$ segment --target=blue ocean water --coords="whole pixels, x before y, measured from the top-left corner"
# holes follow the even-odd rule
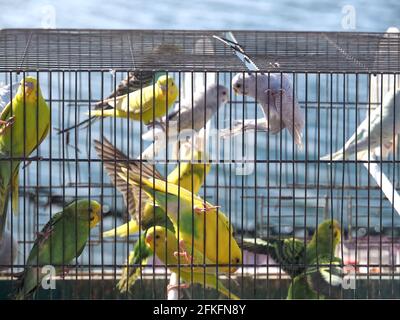
[[[243,29],[266,30],[383,31],[399,23],[400,3],[394,0],[383,3],[369,1],[304,1],[300,2],[284,1],[277,2],[257,1],[236,2],[228,1],[129,1],[102,2],[91,0],[87,1],[52,2],[48,1],[1,1],[0,24],[2,28],[37,28],[46,27],[69,28],[156,29]],[[367,173],[361,165],[349,165],[344,168],[340,165],[330,167],[325,164],[293,164],[289,162],[282,164],[271,162],[268,166],[258,163],[252,174],[241,176],[234,175],[235,165],[219,165],[214,167],[201,194],[211,201],[218,202],[237,227],[264,232],[267,226],[282,232],[292,232],[292,226],[315,226],[317,219],[332,215],[343,222],[346,227],[357,222],[358,226],[376,226],[378,230],[383,226],[400,225],[400,219],[381,195],[379,190],[364,188],[369,185],[375,187],[374,182],[369,182]],[[305,96],[305,75],[298,75],[296,92],[302,107],[308,101],[307,126],[305,132],[307,150],[292,152],[293,148],[288,133],[268,138],[265,134],[257,134],[257,160],[306,159],[315,160],[330,150],[330,143],[335,150],[353,133],[356,126],[366,113],[367,90],[360,90],[358,119],[354,108],[342,108],[355,102],[354,80],[349,76],[336,76],[332,79],[335,108],[331,116],[325,108],[317,109],[317,79],[315,75],[308,75],[309,96]],[[40,156],[52,155],[52,162],[32,163],[21,175],[20,180],[33,197],[51,189],[52,195],[61,195],[64,184],[67,198],[77,195],[98,198],[103,195],[105,204],[114,209],[123,210],[122,200],[113,188],[101,188],[101,181],[106,187],[109,182],[107,177],[101,178],[101,164],[82,161],[95,156],[87,131],[81,130],[77,136],[70,134],[71,144],[65,146],[65,141],[53,130],[50,138],[40,147]],[[42,195],[40,204],[26,197],[21,200],[22,215],[13,218],[13,226],[21,240],[34,240],[36,231],[59,209],[57,205],[46,206],[47,197]],[[40,74],[44,96],[48,99],[52,91],[53,127],[60,127],[62,116],[66,119],[65,127],[75,122],[75,116],[82,120],[89,107],[61,104],[61,75],[54,75],[51,89],[46,74]],[[116,243],[112,240],[99,245],[99,230],[96,229],[82,261],[94,263],[123,263],[127,253],[126,243]],[[106,120],[104,134],[109,138],[117,137],[119,146],[126,150],[127,142],[126,135],[131,134],[131,157],[137,157],[141,145],[137,141],[140,131],[139,125],[131,125],[128,133],[126,122],[117,121],[118,129],[114,131],[114,121]],[[74,101],[76,81],[79,98],[83,100],[88,96],[87,80],[83,74],[75,81],[73,73],[66,75],[66,82],[69,89],[65,98]],[[329,101],[331,80],[323,74],[319,81],[320,102]],[[234,110],[233,117],[241,118],[243,109],[246,117],[254,117],[254,103],[250,101]],[[219,111],[219,127],[227,127],[226,119],[230,117],[230,104]],[[354,29],[343,21],[349,5],[355,10]],[[388,164],[382,168],[398,181],[399,170]],[[104,220],[104,230],[121,221],[114,217]],[[100,137],[100,126],[96,123],[92,128],[90,138]],[[107,75],[104,91],[111,91],[113,82],[112,75]],[[25,246],[20,247],[21,263],[31,244],[25,241]],[[99,86],[93,86],[91,99],[101,98]],[[251,134],[245,145],[247,152],[254,147]],[[229,86],[231,78],[227,75],[221,78],[221,83]],[[232,145],[240,151],[242,144],[239,139]],[[352,84],[343,92],[343,81]],[[242,101],[242,97],[232,96],[233,102]],[[163,171],[170,171],[170,167],[158,167]],[[45,187],[39,190],[33,187],[38,184]],[[92,83],[96,83],[96,75],[92,75]],[[66,157],[70,162],[56,160]],[[24,215],[28,222],[23,226]],[[360,79],[360,84],[365,83],[366,79]],[[214,184],[218,183],[218,195]],[[119,74],[116,79],[121,79],[123,75]],[[79,153],[74,147],[76,141]],[[81,159],[78,166],[75,159]],[[216,118],[212,122],[216,128]],[[355,191],[356,186],[363,186]]]
[[[53,27],[64,28],[158,29],[243,29],[266,30],[338,31],[343,30],[342,21],[345,15],[341,10],[346,10],[346,6],[352,6],[355,11],[355,31],[371,31],[384,32],[387,27],[398,24],[400,5],[397,0],[390,0],[382,2],[361,0],[319,1],[315,0],[293,1],[289,0],[277,1],[251,0],[247,1],[212,0],[194,1],[164,0],[142,1],[98,1],[94,0],[80,1],[76,0],[66,1],[56,1],[34,0],[24,1],[20,0],[12,1],[1,0],[0,24],[2,28],[38,28],[48,25]]]

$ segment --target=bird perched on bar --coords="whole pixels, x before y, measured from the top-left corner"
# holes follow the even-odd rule
[[[225,129],[222,136],[232,136],[248,130],[266,131],[273,134],[277,134],[285,128],[289,131],[293,138],[294,143],[301,149],[303,145],[302,139],[304,124],[304,115],[293,93],[293,86],[288,74],[272,73],[269,74],[251,72],[239,73],[234,76],[232,80],[232,88],[237,94],[244,95],[254,98],[261,105],[265,119],[257,119],[257,127],[254,119],[247,120],[243,123],[237,120],[232,130]]]
[[[190,261],[191,251],[192,246],[201,252],[204,252],[206,257],[217,264],[221,264],[220,271],[228,273],[235,272],[241,262],[241,251],[236,242],[233,236],[233,228],[229,221],[219,208],[195,195],[191,192],[183,188],[165,181],[153,178],[149,179],[145,178],[141,172],[137,170],[133,171],[121,167],[122,173],[117,173],[120,177],[130,184],[134,184],[138,186],[150,197],[154,197],[156,203],[167,212],[168,217],[172,221],[177,236],[180,240],[180,255],[184,256],[187,261]]]
[[[102,110],[110,110],[114,109],[113,101],[120,99],[121,96],[127,96],[135,91],[139,91],[156,83],[161,76],[166,76],[166,73],[161,71],[156,72],[152,70],[142,70],[139,68],[128,73],[127,77],[120,82],[112,93],[108,95],[105,99],[101,100],[94,104],[94,113],[91,113],[91,117],[77,124],[62,130],[58,130],[58,134],[64,133],[86,124],[85,128],[89,122],[91,123],[102,116]],[[155,68],[163,59],[169,60],[171,55],[176,55],[182,52],[182,47],[176,44],[168,43],[160,43],[150,47],[142,48],[142,55],[144,56],[144,60],[139,62],[141,67],[145,66],[147,67],[151,66]],[[95,113],[100,113],[100,116],[95,116]],[[152,122],[152,115],[150,118],[150,122]],[[103,116],[107,116],[108,111]],[[141,120],[138,116],[136,120]],[[164,102],[164,110],[166,104]],[[114,114],[109,115],[114,117]]]
[[[173,111],[160,122],[154,124],[154,129],[147,132],[142,135],[143,140],[155,141],[154,143],[160,146],[155,148],[156,152],[165,146],[164,132],[167,129],[168,142],[175,142],[173,151],[173,155],[177,155],[179,151],[178,142],[184,139],[191,138],[202,129],[217,111],[228,102],[229,96],[228,90],[225,86],[213,83],[208,85],[207,87],[201,86],[194,94],[187,97],[178,105],[176,105]],[[153,147],[149,150],[153,153]]]
[[[198,249],[194,248],[192,261],[194,265],[205,265],[205,267],[195,267],[187,266],[177,267],[178,262],[182,263],[182,258],[180,259],[175,253],[180,250],[179,244],[178,240],[173,232],[160,226],[156,226],[156,227],[148,229],[145,239],[146,244],[171,271],[177,274],[186,282],[178,285],[181,288],[187,288],[189,283],[197,283],[212,288],[216,289],[222,294],[231,299],[239,300],[239,297],[229,291],[217,277],[215,266],[211,266],[215,263],[207,259]],[[168,291],[177,287],[168,285],[167,290]]]
[[[12,205],[14,213],[18,213],[18,177],[19,167],[22,159],[30,156],[35,149],[41,144],[48,134],[50,126],[50,110],[42,95],[37,79],[27,75],[21,82],[17,92],[13,99],[6,106],[2,111],[0,117],[0,241],[1,241],[6,223],[8,203],[10,192],[12,195]],[[10,158],[16,159],[10,162]]]
[[[390,149],[395,141],[395,136],[400,133],[400,88],[395,93],[391,91],[387,93],[383,96],[382,106],[377,106],[358,127],[355,133],[348,139],[343,148],[334,153],[323,156],[320,160],[331,160],[336,161],[349,158],[355,156],[361,160],[368,156],[368,152],[373,150],[382,146],[386,149]]]
[[[20,285],[15,299],[25,299],[31,297],[37,290],[41,284],[47,273],[42,273],[42,266],[53,265],[57,275],[69,268],[69,265],[74,259],[79,257],[83,251],[90,235],[90,230],[97,225],[101,218],[101,207],[99,203],[93,200],[79,200],[73,202],[67,206],[60,212],[54,215],[38,234],[38,236],[30,252],[25,265],[25,269],[20,278]]]
[[[341,260],[335,257],[335,250],[341,239],[341,232],[339,223],[335,220],[324,220],[318,227],[312,238],[308,244],[295,238],[279,239],[264,239],[255,238],[236,239],[243,250],[249,251],[258,254],[270,255],[292,279],[288,294],[288,299],[320,298],[331,295],[337,295],[340,290],[341,278],[342,273],[339,267]]]
[[[208,121],[218,110],[221,107],[228,102],[229,97],[228,90],[225,86],[216,84],[209,84],[206,88],[202,87],[194,93],[193,97],[191,96],[182,101],[180,106],[176,106],[174,111],[167,116],[169,122],[169,126],[171,126],[172,122],[176,122],[176,126],[181,131],[186,129],[198,131],[203,128]],[[167,122],[166,118],[163,122]]]
[[[61,134],[76,128],[88,122],[104,117],[112,117],[129,118],[137,121],[141,121],[146,125],[160,120],[168,111],[178,97],[179,90],[173,78],[164,74],[160,76],[154,84],[150,84],[144,87],[127,94],[112,97],[104,100],[93,110],[89,113],[90,118],[68,128],[57,131]]]

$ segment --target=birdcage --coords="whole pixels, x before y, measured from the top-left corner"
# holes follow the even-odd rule
[[[400,38],[399,34],[238,31],[77,30],[0,30],[0,76],[3,112],[0,118],[1,178],[5,221],[0,253],[0,298],[68,299],[73,298],[93,299],[228,298],[284,299],[289,296],[296,298],[399,298],[400,253],[399,168],[397,141],[400,101]],[[159,255],[155,243],[171,223],[175,249],[171,260]],[[88,201],[85,228],[79,226],[78,200],[93,200],[101,204],[99,222],[92,227],[94,208]],[[144,225],[143,209],[152,205],[151,218],[161,209],[162,223]],[[54,222],[57,212],[67,212],[65,208],[72,208],[74,224],[63,219],[62,228],[57,229]],[[168,252],[168,237],[161,237],[160,246]],[[240,248],[240,258],[235,255],[232,242]],[[78,235],[85,229],[88,235],[84,242]],[[47,251],[47,259],[31,253]],[[136,271],[136,278],[129,283],[126,277]],[[23,289],[29,279],[37,285]],[[330,226],[328,232],[321,227],[327,220]],[[40,125],[48,117],[48,130]],[[128,228],[109,231],[126,223]],[[215,239],[214,246],[208,246],[208,238]],[[189,175],[183,182],[182,171]]]

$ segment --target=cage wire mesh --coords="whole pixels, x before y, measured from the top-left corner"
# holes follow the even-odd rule
[[[189,265],[192,271],[202,269],[201,280],[196,282],[193,275],[186,282],[191,285],[189,289],[179,288],[179,293],[188,298],[228,298],[209,286],[206,274],[211,268],[229,292],[243,298],[286,298],[298,279],[289,272],[305,263],[307,270],[321,275],[311,297],[360,298],[400,298],[400,226],[398,212],[369,173],[366,166],[378,165],[394,186],[393,195],[399,187],[399,152],[396,139],[388,144],[397,135],[396,116],[390,125],[392,137],[378,137],[379,148],[369,149],[368,158],[320,160],[322,156],[340,150],[364,119],[383,106],[388,95],[396,99],[400,84],[400,38],[399,34],[234,31],[237,41],[261,71],[250,74],[267,76],[272,86],[271,77],[287,78],[305,120],[301,149],[286,128],[277,133],[239,130],[236,135],[225,137],[222,133],[247,119],[261,123],[264,113],[255,99],[239,93],[231,84],[238,74],[247,80],[248,70],[229,48],[212,35],[225,36],[224,31],[171,31],[47,30],[0,30],[0,81],[4,85],[3,108],[17,93],[20,81],[34,77],[50,110],[50,129],[47,136],[37,149],[17,159],[2,151],[2,160],[21,161],[19,174],[18,215],[9,201],[6,228],[1,244],[1,298],[14,298],[24,278],[20,272],[28,270],[27,261],[33,245],[40,246],[53,236],[40,234],[47,221],[77,198],[95,200],[102,204],[102,219],[91,231],[82,253],[65,263],[65,270],[57,270],[56,290],[45,290],[41,277],[34,278],[39,287],[33,298],[65,298],[166,298],[172,267],[177,266],[179,275]],[[154,164],[162,177],[167,177],[178,164],[202,164],[204,172],[209,164],[211,171],[202,178],[199,195],[231,221],[235,237],[225,243],[224,251],[232,255],[228,242],[236,241],[242,247],[246,238],[255,245],[257,237],[281,245],[283,239],[294,239],[290,243],[309,243],[323,221],[334,219],[340,223],[341,241],[327,260],[313,261],[279,259],[291,250],[284,248],[276,254],[245,249],[235,272],[224,272],[223,265],[205,259],[197,264],[182,255],[166,264],[153,251],[146,261],[127,264],[128,257],[140,237],[146,234],[144,229],[127,237],[103,237],[102,233],[129,221],[130,213],[121,193],[107,171],[107,163],[115,167],[115,176],[119,166]],[[92,116],[94,105],[108,97],[122,81],[133,74],[138,80],[127,85],[140,91],[150,82],[154,95],[159,74],[174,79],[178,95],[171,108],[177,110],[177,132],[155,138],[151,133],[173,130],[169,119],[160,124],[153,113],[149,122],[154,122],[154,127],[147,126],[141,113],[137,122],[124,117],[103,117],[73,130],[68,129]],[[182,159],[176,138],[186,101],[192,109],[197,93],[218,84],[217,95],[225,91],[227,99],[218,100],[215,110],[202,109],[200,113],[192,113],[188,129],[196,129],[205,161]],[[104,143],[105,138],[128,158],[114,157],[113,161],[102,158],[95,149],[94,139]],[[131,285],[126,283],[121,290],[115,288],[128,264],[131,271],[138,267],[138,279]],[[355,280],[355,286],[338,285],[332,268],[338,268],[342,282]],[[287,91],[279,90],[269,97],[282,104]],[[141,203],[144,192],[137,198],[129,190],[127,202]],[[20,119],[16,118],[14,124],[3,124],[1,135],[5,136]],[[192,166],[190,184],[197,184]],[[172,206],[173,197],[165,197],[166,205]],[[183,200],[179,200],[175,209],[179,212]],[[116,104],[118,97],[111,97],[109,103]],[[130,186],[128,170],[125,190]],[[78,242],[66,236],[63,241]],[[27,137],[20,133],[20,138],[26,143]],[[194,153],[192,136],[190,153]],[[207,105],[207,90],[203,102]],[[192,211],[192,215],[207,214]],[[169,104],[164,102],[165,113]]]

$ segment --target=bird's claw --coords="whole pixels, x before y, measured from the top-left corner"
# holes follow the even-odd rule
[[[205,203],[201,207],[197,206],[194,207],[194,211],[197,213],[204,213],[204,212],[206,213],[212,210],[214,210],[218,208],[220,208],[220,206],[217,206],[209,205]]]
[[[158,120],[153,120],[155,121],[152,121],[147,124],[147,127],[150,131],[151,127],[156,128],[154,127],[158,126],[164,131],[162,132],[166,132],[166,128],[163,122]]]
[[[10,117],[8,120],[0,120],[0,125],[4,126],[0,129],[0,135],[4,134],[5,130],[13,125],[15,121],[15,116]]]
[[[167,292],[168,292],[175,289],[188,289],[190,287],[189,284],[183,283],[174,285],[169,284],[167,287]]]
[[[46,240],[48,239],[51,234],[53,230],[51,227],[50,229],[44,232],[36,232],[36,235],[39,240],[40,245],[41,244]]]
[[[22,169],[24,169],[28,167],[32,162],[33,160],[31,160],[27,161],[23,166]],[[35,160],[39,161],[43,160],[43,157],[37,157]]]
[[[279,94],[285,95],[283,94],[285,94],[285,90],[283,89],[267,89],[266,88],[265,93],[269,94],[274,97],[275,96]]]
[[[64,277],[70,273],[71,269],[70,267],[64,267],[62,273],[62,277]]]
[[[183,240],[180,240],[179,243],[179,251],[175,251],[173,254],[175,258],[178,258],[178,256],[182,256],[186,261],[188,263],[190,263],[192,259],[192,257],[188,252],[186,249],[186,246]]]

